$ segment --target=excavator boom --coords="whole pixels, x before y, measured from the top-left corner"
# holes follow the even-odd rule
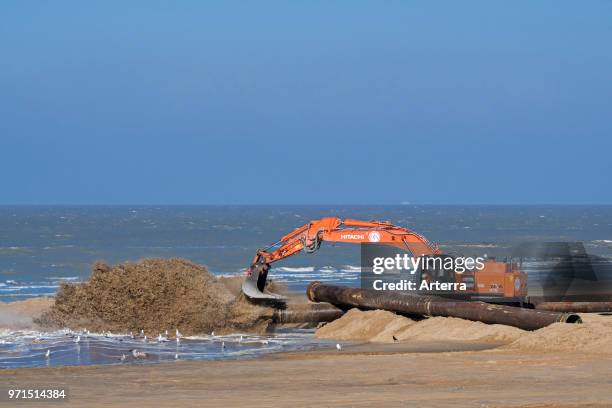
[[[246,273],[246,278],[243,283],[242,290],[247,297],[254,300],[284,300],[283,296],[269,292],[265,287],[268,273],[272,263],[302,252],[312,253],[318,249],[322,242],[365,243],[376,243],[394,246],[411,252],[414,256],[433,255],[441,254],[437,246],[429,242],[425,237],[411,230],[394,225],[388,222],[370,221],[365,221],[350,219],[343,220],[334,216],[312,221],[284,236],[276,243],[266,248],[258,250],[251,264]]]

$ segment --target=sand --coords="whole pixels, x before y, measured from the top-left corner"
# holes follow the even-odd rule
[[[106,406],[205,407],[229,406],[268,407],[282,406],[371,407],[387,406],[468,407],[513,407],[543,408],[612,407],[612,354],[609,350],[612,316],[581,314],[585,323],[581,325],[555,324],[531,333],[511,327],[439,317],[416,321],[385,311],[361,311],[354,309],[341,318],[318,329],[316,337],[334,339],[343,345],[340,351],[333,347],[322,351],[278,354],[252,360],[165,363],[161,364],[91,366],[0,370],[0,395],[8,388],[22,388],[35,384],[44,387],[67,387],[71,406],[98,407]],[[14,304],[0,304],[0,317],[20,310],[22,319],[48,308],[51,300],[35,299]],[[489,344],[488,349],[477,350],[470,345]],[[65,402],[56,404],[45,401],[44,406],[68,406]],[[349,341],[365,342],[352,347]]]
[[[544,328],[531,332],[504,325],[492,325],[455,318],[436,317],[417,321],[386,311],[363,311],[352,309],[339,319],[320,327],[315,334],[317,338],[349,341],[383,343],[424,341],[425,342],[439,341],[482,342],[502,345],[509,350],[522,350],[532,352],[561,352],[574,351],[582,353],[603,354],[612,354],[612,317],[596,314],[581,314],[584,324],[556,323]]]
[[[70,403],[44,403],[44,406],[125,407],[277,407],[281,406],[302,407],[407,407],[411,406],[441,408],[454,407],[541,408],[612,407],[612,357],[608,355],[599,356],[576,353],[527,353],[507,350],[443,353],[410,353],[389,351],[388,347],[398,347],[402,345],[370,344],[370,352],[353,353],[349,347],[339,351],[284,354],[253,360],[204,362],[180,362],[166,364],[0,370],[0,387],[23,387],[28,384],[69,387]],[[371,354],[381,347],[387,348],[384,354]]]
[[[61,286],[49,311],[43,314],[36,322],[47,327],[66,327],[77,330],[86,328],[92,331],[137,332],[144,330],[145,334],[156,335],[166,330],[178,329],[185,335],[208,333],[214,330],[220,333],[240,331],[264,332],[272,321],[272,309],[253,305],[235,292],[236,279],[217,280],[204,267],[182,259],[145,259],[137,262],[128,262],[112,266],[97,262],[93,267],[90,278],[87,282],[73,284],[65,283]]]
[[[39,297],[20,301],[10,302],[0,302],[0,328],[8,328],[14,330],[29,329],[36,328],[36,325],[33,320],[38,316],[47,311],[53,304],[55,300],[51,297]]]
[[[434,317],[418,321],[386,311],[379,310],[373,311],[363,311],[356,309],[351,309],[341,318],[325,325],[317,330],[316,337],[323,339],[336,339],[350,341],[362,341],[386,343],[392,343],[398,341],[468,341],[508,343],[517,339],[526,332],[517,328],[501,325],[492,325],[455,318],[448,317]]]
[[[556,323],[533,332],[528,332],[515,341],[505,347],[510,350],[527,350],[535,352],[576,352],[600,355],[605,354],[612,355],[612,316],[592,313],[590,314],[580,314],[583,319],[583,324],[572,324]]]

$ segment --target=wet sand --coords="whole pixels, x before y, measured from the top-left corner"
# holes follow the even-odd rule
[[[0,395],[9,388],[68,388],[69,401],[54,403],[12,403],[2,396],[0,406],[51,406],[192,407],[246,406],[250,407],[307,406],[335,407],[339,406],[514,407],[612,407],[612,354],[610,347],[612,316],[584,315],[585,325],[553,325],[536,332],[525,332],[460,320],[435,318],[420,322],[406,322],[400,317],[379,312],[348,314],[328,328],[346,330],[380,342],[345,346],[339,351],[334,348],[309,352],[276,354],[252,360],[182,362],[137,365],[133,364],[46,368],[8,369],[0,370]],[[39,300],[34,303],[3,305],[4,317],[20,315],[15,322],[25,324],[29,315],[48,307],[49,300]],[[402,342],[392,342],[395,334]]]
[[[479,351],[422,353],[406,351],[406,345],[370,345],[336,351],[281,354],[254,360],[231,361],[189,362],[148,365],[71,367],[6,370],[0,371],[1,388],[9,386],[25,387],[28,383],[70,387],[70,403],[44,404],[44,406],[105,406],[140,407],[201,406],[205,407],[234,406],[265,407],[290,406],[413,406],[446,407],[466,406],[495,407],[612,407],[612,355],[573,353],[535,353],[496,349]]]

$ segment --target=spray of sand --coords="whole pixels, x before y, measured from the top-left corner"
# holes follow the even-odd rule
[[[272,309],[253,305],[237,294],[235,288],[240,278],[219,280],[210,274],[204,267],[182,259],[145,259],[138,262],[129,262],[112,266],[101,263],[94,264],[89,282],[74,284],[62,284],[52,307],[37,320],[45,326],[68,327],[74,329],[87,328],[92,331],[144,331],[153,335],[167,330],[172,331],[177,328],[184,334],[194,334],[209,333],[214,330],[219,332],[242,331],[262,332],[266,330],[271,321]]]

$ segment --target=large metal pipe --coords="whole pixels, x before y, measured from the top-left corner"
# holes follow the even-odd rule
[[[273,322],[277,324],[310,323],[329,322],[337,319],[343,315],[344,311],[330,304],[315,304],[293,305],[289,304],[287,309],[278,309],[274,310],[273,318]]]
[[[492,324],[502,324],[516,327],[526,330],[535,330],[549,325],[556,322],[575,323],[582,323],[581,318],[577,314],[560,313],[507,306],[495,305],[477,301],[450,300],[435,296],[371,290],[330,285],[315,281],[310,284],[307,289],[307,295],[310,300],[316,302],[328,302],[342,308],[356,307],[363,309],[381,309],[400,313],[421,315],[455,317]]]
[[[542,302],[535,305],[535,309],[557,312],[595,313],[608,312],[612,312],[612,302]]]

